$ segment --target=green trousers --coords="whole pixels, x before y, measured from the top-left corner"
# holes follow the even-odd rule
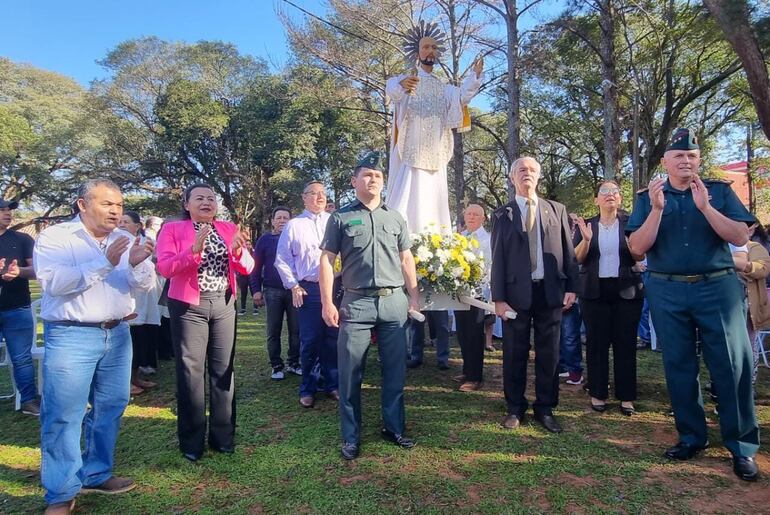
[[[659,339],[662,343],[665,374],[680,441],[700,447],[707,441],[707,429],[699,379],[699,359],[696,352],[696,327],[700,333],[703,356],[718,399],[718,410],[723,444],[736,456],[755,456],[759,446],[759,430],[755,415],[752,385],[752,352],[746,328],[743,288],[732,270],[728,275],[693,283],[679,282],[651,276],[646,284],[652,319]]]
[[[406,371],[405,367],[407,348],[407,299],[402,290],[396,290],[392,295],[379,297],[345,292],[340,307],[340,326],[338,342],[339,406],[342,438],[345,442],[358,444],[360,440],[361,412],[361,386],[366,357],[371,340],[371,329],[376,330],[382,377],[381,396],[381,406],[384,428],[396,434],[403,434],[405,427],[405,414],[403,393]]]

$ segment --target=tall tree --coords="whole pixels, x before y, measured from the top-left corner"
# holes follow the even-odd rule
[[[768,64],[749,18],[749,6],[747,0],[704,0],[705,5],[714,17],[740,60],[747,77],[751,95],[758,118],[766,137],[770,139],[770,78],[768,74]]]

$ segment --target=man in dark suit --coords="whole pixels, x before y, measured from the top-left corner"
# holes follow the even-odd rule
[[[508,414],[502,423],[505,428],[516,429],[520,424],[529,405],[525,397],[527,367],[530,345],[530,328],[534,326],[536,397],[533,407],[535,418],[549,431],[557,433],[563,431],[552,411],[558,404],[558,368],[560,329],[562,311],[570,308],[576,300],[577,268],[566,208],[560,203],[538,198],[536,189],[540,175],[540,164],[532,157],[521,157],[511,165],[510,176],[516,191],[516,199],[494,212],[491,242],[492,249],[491,296],[498,316],[503,319],[503,364],[504,390]],[[517,311],[516,319],[509,319],[505,314],[510,311]]]

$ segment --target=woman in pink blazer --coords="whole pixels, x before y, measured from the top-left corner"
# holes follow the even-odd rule
[[[157,239],[157,268],[159,273],[169,279],[168,304],[176,363],[178,434],[181,451],[191,462],[200,459],[205,448],[206,422],[205,385],[205,371],[208,364],[210,401],[209,431],[208,444],[211,449],[228,454],[234,452],[235,409],[233,364],[236,326],[236,273],[249,274],[253,268],[254,262],[244,237],[233,223],[215,220],[217,209],[216,195],[209,185],[200,183],[189,186],[184,193],[184,209],[181,221],[165,223]]]

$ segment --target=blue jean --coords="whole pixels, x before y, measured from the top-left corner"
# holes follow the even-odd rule
[[[132,349],[129,327],[125,322],[110,330],[93,327],[67,326],[46,322],[44,326],[45,350],[43,365],[44,382],[41,409],[41,480],[46,502],[50,504],[67,501],[75,497],[83,486],[89,487],[100,485],[112,476],[114,453],[121,417],[129,401]],[[81,451],[81,432],[85,432],[85,448]],[[93,408],[86,414],[86,406],[89,401]]]
[[[443,364],[447,364],[449,357],[449,330],[448,311],[424,311],[428,323],[433,322],[436,334],[436,350],[437,362]],[[410,320],[410,325],[409,332],[411,340],[411,346],[410,359],[417,362],[422,362],[425,336],[425,322],[418,322],[414,320]]]
[[[581,332],[582,317],[579,305],[576,302],[571,308],[562,313],[560,345],[560,361],[559,365],[560,369],[569,372],[578,373],[584,371],[581,365],[582,357]]]
[[[649,304],[645,295],[641,315],[638,327],[637,334],[638,338],[646,342],[651,342],[651,333],[649,325]],[[641,275],[643,281],[645,284],[649,276],[649,272],[644,271]]]
[[[314,395],[318,390],[318,374],[314,372],[315,365],[320,365],[320,373],[324,381],[323,389],[327,392],[338,390],[338,375],[337,352],[338,329],[327,326],[322,317],[322,311],[319,284],[302,280],[301,285],[308,293],[304,297],[303,305],[298,309],[300,348],[300,361],[303,374],[299,392],[300,397]]]
[[[35,372],[31,352],[35,330],[31,309],[27,306],[18,308],[0,311],[0,335],[6,342],[7,348],[13,367],[14,380],[22,403],[34,399],[36,395]]]

